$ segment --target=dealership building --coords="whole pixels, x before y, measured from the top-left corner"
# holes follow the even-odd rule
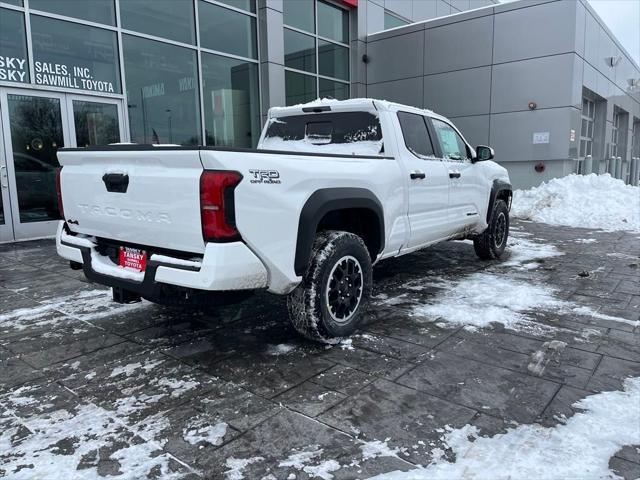
[[[487,0],[0,0],[0,242],[51,236],[58,216],[55,189],[56,149],[119,142],[194,144],[255,147],[269,107],[301,103],[320,97],[346,98],[373,97],[429,108],[450,117],[472,144],[488,144],[496,148],[496,160],[508,168],[516,187],[527,187],[566,173],[608,172],[630,183],[637,183],[640,158],[640,69],[588,4],[582,0],[523,0],[505,4]]]

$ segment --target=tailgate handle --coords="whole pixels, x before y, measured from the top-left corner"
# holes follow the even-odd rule
[[[107,173],[103,175],[102,179],[105,184],[107,191],[115,193],[126,193],[128,186],[129,182],[129,178],[127,174],[115,173]]]

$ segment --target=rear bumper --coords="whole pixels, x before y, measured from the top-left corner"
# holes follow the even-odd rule
[[[94,242],[86,238],[81,238],[67,234],[64,222],[60,221],[56,237],[56,244],[58,255],[64,258],[81,264],[86,277],[92,281],[109,286],[122,288],[136,292],[144,296],[153,296],[159,294],[162,284],[207,291],[253,290],[267,287],[267,271],[263,264],[243,242],[219,243],[208,243],[201,262],[181,265],[181,260],[176,258],[174,263],[167,256],[160,260],[153,260],[153,254],[148,261],[146,271],[142,273],[127,271],[116,265],[107,257],[102,256],[96,251]]]

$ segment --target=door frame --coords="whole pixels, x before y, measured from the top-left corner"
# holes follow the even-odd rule
[[[3,215],[4,221],[0,226],[0,243],[13,241],[14,239],[13,223],[11,209],[11,202],[9,192],[9,177],[4,146],[2,114],[3,110],[2,106],[0,106],[0,200],[1,202],[0,211]]]
[[[76,137],[73,104],[74,100],[116,105],[120,138],[120,142],[129,142],[129,134],[124,113],[124,99],[51,91],[6,87],[1,87],[0,92],[0,180],[5,187],[0,187],[3,202],[5,222],[0,228],[0,243],[53,237],[59,220],[52,220],[28,223],[21,223],[18,201],[11,130],[8,105],[8,95],[16,95],[55,99],[59,100],[64,147],[76,147]],[[6,178],[3,174],[2,169],[6,174]]]
[[[118,123],[120,142],[129,142],[129,132],[127,127],[126,129],[125,118],[123,108],[123,100],[120,98],[114,98],[67,93],[65,94],[67,107],[67,127],[71,141],[70,147],[77,147],[75,126],[73,100],[95,103],[108,104],[115,105],[117,109],[118,119]]]

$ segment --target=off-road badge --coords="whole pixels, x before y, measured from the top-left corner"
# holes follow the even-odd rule
[[[258,170],[252,169],[248,172],[254,177],[250,180],[250,184],[251,183],[281,184],[280,176],[279,172],[275,170]]]

